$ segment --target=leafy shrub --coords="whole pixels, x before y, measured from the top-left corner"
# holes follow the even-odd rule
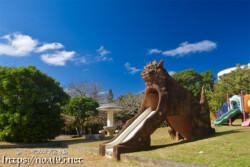
[[[33,66],[29,66],[27,67],[12,68],[10,67],[0,67],[0,140],[14,142],[37,142],[44,141],[48,139],[52,139],[60,133],[60,130],[63,125],[63,121],[60,116],[61,109],[60,107],[68,101],[68,96],[59,85],[61,85],[52,78],[38,70]]]

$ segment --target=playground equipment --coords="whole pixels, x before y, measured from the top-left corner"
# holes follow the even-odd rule
[[[244,127],[250,126],[250,119],[248,120],[243,122],[241,126]]]
[[[228,102],[224,103],[220,109],[216,112],[216,116],[218,120],[223,114],[224,114],[228,112],[228,103],[226,103]],[[234,106],[234,109],[238,109],[238,105],[236,103]]]
[[[218,119],[214,121],[215,125],[221,125],[229,121],[231,127],[232,123],[231,119],[235,117],[237,114],[242,113],[244,122],[243,121],[242,126],[249,126],[250,124],[250,120],[246,121],[246,113],[250,113],[250,97],[249,95],[243,96],[243,92],[241,91],[241,96],[235,95],[230,98],[229,97],[228,93],[227,95],[227,99],[228,103],[224,103],[220,110],[217,111],[217,117]],[[228,107],[226,110],[226,105],[228,105]]]
[[[246,113],[250,113],[250,95],[248,95],[244,96],[244,98],[242,100],[244,108],[243,108],[245,112]],[[241,126],[246,127],[246,126],[250,126],[250,119],[248,120],[247,121],[244,115],[244,121]]]
[[[113,157],[115,159],[119,160],[121,153],[131,152],[148,149],[150,148],[150,135],[166,120],[168,124],[171,128],[168,132],[171,138],[177,140],[183,139],[186,140],[202,138],[214,133],[216,131],[211,127],[209,110],[204,89],[203,87],[200,102],[193,97],[193,96],[168,74],[166,70],[163,66],[163,59],[159,63],[156,61],[148,63],[141,75],[143,80],[146,82],[145,96],[140,109],[135,117],[127,121],[122,130],[111,140],[100,145],[99,152],[101,156]]]

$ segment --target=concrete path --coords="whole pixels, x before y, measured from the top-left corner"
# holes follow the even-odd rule
[[[121,154],[121,161],[128,162],[132,161],[137,163],[138,164],[145,166],[163,167],[204,167],[206,166],[191,164],[185,163],[173,161],[165,160],[161,159],[157,159],[153,158],[145,157],[138,156],[126,154]],[[69,148],[73,148],[79,150],[90,153],[97,155],[98,155],[98,149],[85,147],[74,145],[69,145]]]

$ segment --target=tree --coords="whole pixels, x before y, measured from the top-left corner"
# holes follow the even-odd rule
[[[122,123],[124,123],[129,119],[135,116],[138,112],[141,106],[141,104],[144,98],[144,93],[137,94],[137,95],[130,93],[126,94],[128,95],[123,95],[119,97],[118,98],[115,102],[120,105],[123,109],[123,111],[118,112],[116,116],[116,119],[122,121]]]
[[[113,98],[113,96],[112,89],[109,89],[109,92],[107,98],[109,103],[112,102]]]
[[[106,99],[106,94],[102,92],[104,92],[104,90],[101,84],[95,81],[88,82],[80,81],[79,82],[71,83],[66,87],[66,92],[72,97],[91,97],[99,103],[103,103]]]
[[[193,69],[188,69],[183,71],[174,73],[172,76],[173,78],[179,82],[181,86],[182,86],[186,89],[192,94],[193,94],[195,98],[200,99],[202,86],[204,86],[206,90],[212,91],[215,79],[212,71],[206,71],[200,74]]]
[[[27,67],[12,68],[10,67],[0,67],[0,140],[15,142],[37,142],[44,141],[48,139],[52,139],[56,136],[60,134],[60,130],[63,125],[63,121],[60,116],[61,106],[67,102],[69,98],[60,86],[60,82],[55,82],[55,79],[38,70],[33,66],[29,66]]]
[[[93,116],[98,114],[98,111],[95,109],[100,106],[99,105],[93,98],[89,97],[72,97],[69,102],[65,107],[65,111],[70,115],[74,117],[74,125],[76,128],[77,134],[80,138],[83,134],[83,128],[86,124],[88,120],[89,117]]]
[[[92,98],[96,101],[98,101],[98,90],[96,85],[95,84],[92,94]]]
[[[243,69],[238,66],[238,68],[230,73],[222,76],[220,78],[214,86],[214,92],[207,97],[211,98],[210,105],[211,108],[213,112],[217,111],[227,100],[227,95],[226,95],[228,92],[230,97],[234,95],[239,95],[242,90],[244,93],[245,94],[250,94],[250,86],[249,88],[250,82],[250,68],[248,68],[247,66],[243,68]]]
[[[211,92],[213,91],[214,87],[215,78],[212,71],[210,70],[208,71],[204,71],[206,72],[201,73],[202,80],[202,84],[205,88],[205,89],[210,91]]]

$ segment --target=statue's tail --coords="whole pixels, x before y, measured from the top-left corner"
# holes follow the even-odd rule
[[[205,89],[203,85],[202,89],[200,101],[200,103],[202,106],[202,108],[201,113],[204,114],[207,124],[208,127],[211,127],[210,116],[209,106],[207,100],[205,92]]]
[[[202,88],[201,96],[200,100],[200,104],[204,106],[206,110],[207,108],[209,111],[209,106],[208,105],[206,96],[205,91],[205,89],[203,85]]]

